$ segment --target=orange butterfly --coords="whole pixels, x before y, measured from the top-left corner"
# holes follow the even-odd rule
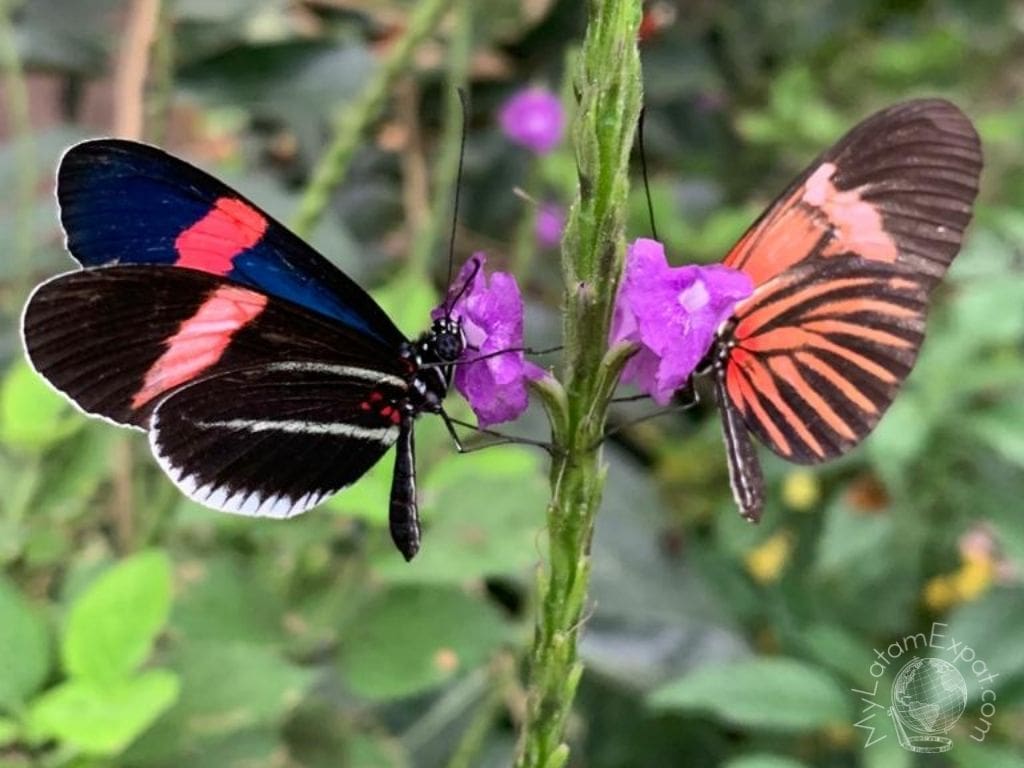
[[[868,117],[810,165],[734,246],[723,263],[748,274],[756,286],[752,296],[738,304],[733,317],[720,328],[709,355],[722,417],[733,492],[743,517],[758,521],[764,504],[763,477],[748,430],[785,460],[809,465],[834,458],[856,446],[874,428],[912,369],[923,339],[930,293],[959,251],[977,193],[982,163],[980,140],[969,119],[949,101],[931,99],[902,102]]]

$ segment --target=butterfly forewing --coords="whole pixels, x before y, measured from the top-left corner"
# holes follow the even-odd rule
[[[226,277],[234,282],[306,307],[396,348],[405,340],[385,312],[355,283],[311,247],[244,196],[198,168],[153,146],[116,139],[100,139],[78,143],[65,153],[58,172],[57,195],[69,252],[85,267],[119,264],[149,264],[188,268]]]
[[[952,104],[939,100],[918,100],[895,105],[863,121],[808,167],[731,251],[724,263],[747,273],[756,285],[752,296],[737,306],[735,317],[721,333],[715,355],[724,374],[725,408],[738,408],[747,427],[775,452],[791,461],[813,463],[841,455],[860,442],[875,426],[911,370],[923,339],[929,294],[959,250],[977,192],[982,160],[979,140],[969,120]]]
[[[979,139],[970,121],[957,107],[946,101],[930,99],[905,102],[879,112],[859,124],[801,174],[727,255],[725,264],[747,272],[757,285],[816,255],[836,256],[853,251],[866,260],[910,267],[932,285],[942,277],[960,246],[977,193],[982,160]]]
[[[238,285],[221,277],[193,270],[133,265],[88,269],[59,276],[38,287],[27,304],[23,320],[26,349],[35,369],[87,412],[124,424],[146,428],[154,406],[167,394],[202,377],[277,361],[321,362],[377,371],[382,376],[401,377],[408,372],[397,354],[367,336],[302,307]]]

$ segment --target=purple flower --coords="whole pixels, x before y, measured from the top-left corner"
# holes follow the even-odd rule
[[[560,243],[565,223],[565,209],[556,203],[544,203],[538,208],[536,217],[535,232],[538,243],[544,248],[554,248]]]
[[[549,152],[557,146],[561,140],[564,128],[564,116],[560,101],[556,95],[547,89],[539,87],[532,87],[517,92],[504,103],[500,110],[499,119],[503,131],[510,140],[541,154]]]
[[[629,247],[624,278],[617,299],[610,337],[612,343],[626,340],[638,343],[640,348],[627,364],[622,377],[624,382],[633,382],[661,405],[667,404],[674,392],[682,386],[710,347],[717,327],[732,314],[735,304],[751,295],[753,288],[752,280],[744,273],[721,265],[672,267],[667,264],[663,245],[657,241],[640,238]]]
[[[508,349],[520,348],[523,343],[523,305],[517,282],[512,275],[496,271],[488,278],[484,272],[485,254],[476,252],[464,265],[449,290],[449,296],[463,293],[451,310],[452,316],[461,320],[467,343],[462,359],[470,360]],[[457,365],[454,381],[456,387],[469,403],[481,427],[516,419],[528,406],[527,379],[535,380],[545,375],[545,371],[524,359],[524,354],[520,351],[494,355],[480,361]],[[432,319],[445,315],[445,306],[441,305],[432,311]],[[472,281],[467,289],[462,290],[472,274]]]

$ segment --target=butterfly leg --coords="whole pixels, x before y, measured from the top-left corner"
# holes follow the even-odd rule
[[[421,533],[416,495],[416,478],[413,416],[407,413],[401,422],[399,435],[396,446],[397,453],[394,468],[389,508],[389,525],[393,541],[406,560],[410,562],[419,550]]]
[[[615,434],[637,424],[672,413],[688,410],[699,404],[700,399],[692,378],[675,394],[673,404],[662,408],[606,430],[601,441]],[[631,402],[647,398],[646,394],[611,399],[613,403]]]
[[[536,349],[529,347],[511,347],[495,351],[466,359],[461,359],[454,362],[447,362],[421,363],[420,368],[424,369],[451,366],[460,366],[467,365],[487,360],[496,357],[507,354],[521,353],[531,355],[541,355],[550,354],[562,350],[562,346],[540,349]],[[479,348],[467,344],[466,349],[471,351],[478,352]]]
[[[529,445],[541,448],[553,456],[554,448],[550,443],[505,434],[497,431],[491,430],[451,417],[442,409],[440,414],[451,437],[458,453],[463,454],[475,452],[484,449],[507,444],[516,444]],[[497,438],[496,440],[479,445],[465,446],[462,442],[455,428],[456,425]]]
[[[610,402],[615,404],[619,403],[636,402],[642,400],[647,399],[651,396],[643,392],[633,395],[612,398]]]

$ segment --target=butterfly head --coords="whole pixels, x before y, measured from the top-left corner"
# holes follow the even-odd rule
[[[446,363],[454,363],[461,357],[466,347],[466,342],[460,318],[446,316],[434,320],[430,330],[427,335],[428,339],[439,362]]]
[[[410,365],[411,379],[410,404],[414,411],[438,412],[453,380],[455,364],[466,349],[466,341],[460,318],[443,316],[433,321],[430,329],[424,333],[413,343],[407,344],[401,352]]]

